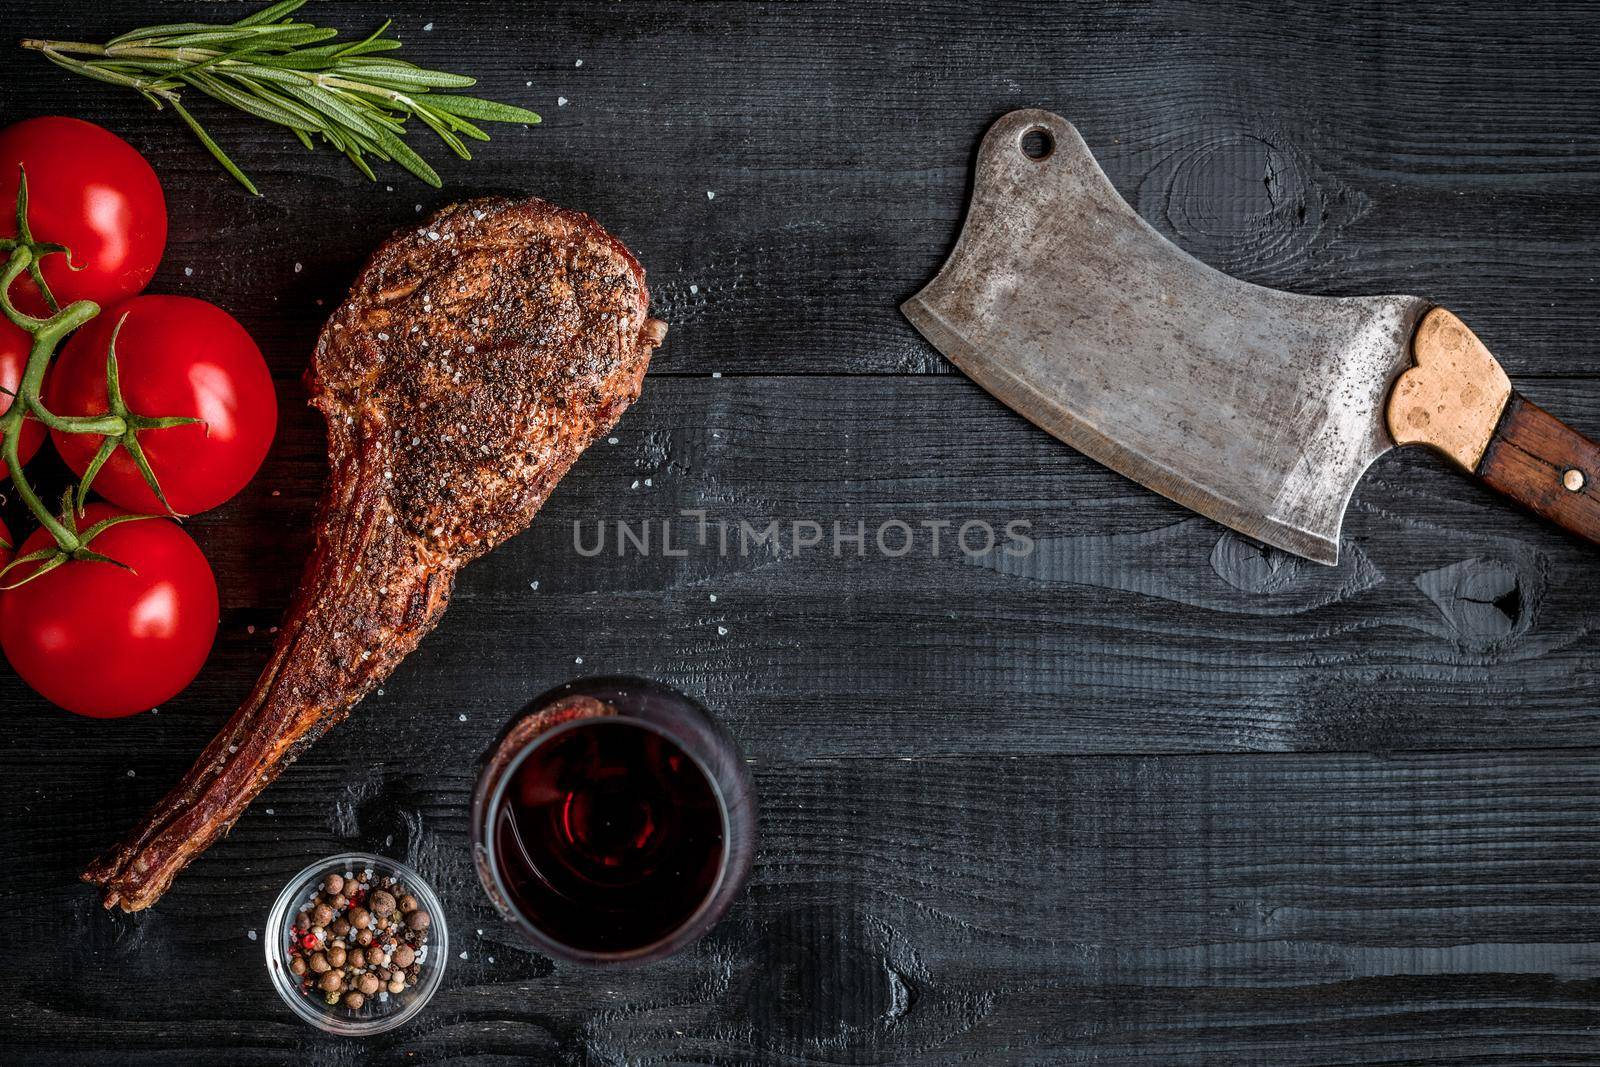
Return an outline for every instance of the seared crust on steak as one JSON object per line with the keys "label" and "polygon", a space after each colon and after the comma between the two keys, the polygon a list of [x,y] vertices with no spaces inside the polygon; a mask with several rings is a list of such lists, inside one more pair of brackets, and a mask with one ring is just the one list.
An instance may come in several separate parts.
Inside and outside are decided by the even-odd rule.
{"label": "seared crust on steak", "polygon": [[104,887],[104,904],[135,912],[157,901],[185,865],[228,830],[259,791],[388,675],[442,617],[460,567],[527,527],[555,485],[586,447],[609,430],[637,395],[652,351],[664,338],[666,325],[649,317],[644,273],[629,251],[589,217],[536,200],[490,198],[447,207],[416,229],[396,234],[375,252],[321,333],[307,379],[312,403],[327,420],[330,476],[319,510],[314,550],[267,666],[250,696],[183,779],[123,842],[91,864],[83,879]]}

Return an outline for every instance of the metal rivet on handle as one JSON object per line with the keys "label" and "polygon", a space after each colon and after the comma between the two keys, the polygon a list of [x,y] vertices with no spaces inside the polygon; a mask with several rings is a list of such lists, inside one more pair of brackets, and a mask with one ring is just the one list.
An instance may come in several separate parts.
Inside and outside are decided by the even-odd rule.
{"label": "metal rivet on handle", "polygon": [[1567,490],[1575,493],[1582,490],[1586,482],[1583,472],[1575,468],[1570,468],[1563,473],[1562,482]]}

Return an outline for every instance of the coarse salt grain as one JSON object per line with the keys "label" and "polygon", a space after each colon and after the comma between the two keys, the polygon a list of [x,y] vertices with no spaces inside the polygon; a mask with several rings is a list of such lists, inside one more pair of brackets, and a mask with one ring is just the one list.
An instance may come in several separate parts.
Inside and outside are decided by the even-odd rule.
{"label": "coarse salt grain", "polygon": [[568,103],[568,99],[563,96],[558,97],[558,107],[565,107]]}
{"label": "coarse salt grain", "polygon": [[469,717],[465,714],[459,714],[458,717],[458,721],[462,722],[466,722]]}
{"label": "coarse salt grain", "polygon": [[725,636],[729,633],[727,627],[723,626],[718,626],[717,631],[719,636]]}
{"label": "coarse salt grain", "polygon": [[431,22],[426,23],[423,28],[424,32],[431,32],[434,27],[434,23],[430,21]]}
{"label": "coarse salt grain", "polygon": [[247,938],[252,942],[258,940],[258,932],[253,929],[248,931]]}
{"label": "coarse salt grain", "polygon": [[129,769],[126,773],[126,777],[132,778],[136,776],[134,769]]}
{"label": "coarse salt grain", "polygon": [[185,276],[193,276],[194,271],[192,267],[185,266],[184,271]]}
{"label": "coarse salt grain", "polygon": [[303,270],[303,264],[297,260],[293,265],[294,273],[301,273]]}
{"label": "coarse salt grain", "polygon": [[584,661],[582,656],[577,656],[574,661],[576,665],[582,665]]}
{"label": "coarse salt grain", "polygon": [[710,602],[716,602],[718,598],[716,594],[709,594],[708,598]]}
{"label": "coarse salt grain", "polygon": [[699,291],[699,288],[697,284],[691,284],[689,287],[690,295],[697,295]]}
{"label": "coarse salt grain", "polygon": [[616,445],[619,443],[619,439],[614,436],[609,437],[607,443],[610,445]]}
{"label": "coarse salt grain", "polygon": [[582,67],[584,62],[582,58],[575,60],[575,67]]}
{"label": "coarse salt grain", "polygon": [[715,192],[711,190],[707,190],[707,200],[714,200],[715,196]]}

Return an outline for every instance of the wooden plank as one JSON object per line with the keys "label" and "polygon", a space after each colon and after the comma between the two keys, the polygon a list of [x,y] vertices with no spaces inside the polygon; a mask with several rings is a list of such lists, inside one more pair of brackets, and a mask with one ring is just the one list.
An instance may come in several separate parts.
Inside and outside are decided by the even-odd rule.
{"label": "wooden plank", "polygon": [[[1060,757],[758,761],[762,841],[749,895],[708,939],[679,958],[643,970],[592,970],[556,964],[519,948],[475,885],[463,836],[470,779],[462,730],[446,733],[439,759],[396,758],[391,732],[372,723],[331,738],[269,791],[229,838],[185,875],[155,911],[104,917],[68,876],[101,827],[153,796],[153,783],[123,775],[133,753],[82,755],[39,798],[0,793],[12,964],[1,973],[10,1046],[53,1063],[167,1064],[227,1044],[231,1063],[336,1063],[1051,1064],[1085,1062],[1305,1064],[1591,1062],[1596,1010],[1593,824],[1600,818],[1600,771],[1593,750],[1493,754]],[[312,856],[344,846],[374,847],[415,862],[443,895],[457,948],[443,992],[413,1028],[356,1046],[316,1039],[278,1007],[251,940],[277,887]]]}
{"label": "wooden plank", "polygon": [[[201,102],[196,109],[269,195],[254,201],[234,187],[172,117],[154,114],[136,95],[69,76],[25,55],[0,91],[3,114],[78,113],[109,124],[148,154],[174,194],[171,249],[154,288],[208,297],[232,309],[270,350],[284,375],[297,374],[326,309],[379,238],[453,197],[525,190],[593,212],[637,250],[649,270],[658,313],[674,326],[658,372],[949,372],[894,309],[937,269],[958,231],[975,143],[989,123],[1014,106],[1050,106],[1077,122],[1117,186],[1155,226],[1212,265],[1259,283],[1314,293],[1418,292],[1456,309],[1516,375],[1594,373],[1589,327],[1600,315],[1594,237],[1600,217],[1599,29],[1582,1],[1542,4],[1515,17],[1438,0],[1400,6],[1305,0],[1218,13],[1211,4],[1093,5],[1040,3],[543,4],[536,14],[495,4],[395,2],[316,14],[353,31],[392,15],[411,58],[474,72],[485,94],[534,105],[547,119],[538,129],[500,128],[470,164],[430,149],[448,187],[437,193],[396,172],[372,186],[333,153],[306,154],[286,135]],[[20,0],[9,7],[12,24],[42,35],[99,40],[128,27],[121,7]],[[146,3],[138,18],[188,17],[209,7]]]}
{"label": "wooden plank", "polygon": [[[1002,752],[1473,748],[1600,745],[1600,664],[1592,637],[1600,622],[1592,581],[1595,550],[1511,506],[1424,451],[1385,456],[1360,486],[1349,513],[1340,567],[1326,568],[1261,548],[1124,480],[1035,430],[963,378],[867,379],[656,379],[616,431],[617,444],[598,443],[560,487],[532,530],[465,571],[448,617],[385,689],[357,712],[419,741],[460,713],[497,721],[534,694],[571,676],[613,672],[648,674],[702,696],[765,754],[799,756]],[[109,728],[56,713],[12,678],[0,679],[0,695],[29,728],[13,743],[36,754],[108,746],[160,753],[171,780],[253,682],[307,550],[310,518],[321,478],[320,429],[310,414],[294,409],[267,469],[240,501],[188,523],[217,570],[225,608],[220,644],[200,681],[159,715]],[[1542,381],[1536,397],[1580,427],[1600,427],[1600,392],[1592,381]],[[1005,547],[1007,523],[1028,523],[1032,555],[967,557],[956,540],[963,522],[984,522]],[[759,532],[777,520],[780,546],[741,540],[739,522]],[[701,548],[690,508],[727,527],[727,553],[714,524]],[[617,523],[653,538],[649,556],[618,536]],[[867,544],[833,543],[835,523],[847,538],[863,523]],[[672,522],[674,557],[662,554],[662,522]],[[929,523],[946,523],[936,558]]]}

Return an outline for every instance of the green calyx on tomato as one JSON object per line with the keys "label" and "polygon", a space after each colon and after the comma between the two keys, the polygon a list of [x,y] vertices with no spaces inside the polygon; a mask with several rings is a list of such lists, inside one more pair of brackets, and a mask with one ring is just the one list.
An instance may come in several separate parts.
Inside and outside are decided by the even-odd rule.
{"label": "green calyx on tomato", "polygon": [[[0,596],[0,649],[22,679],[45,698],[71,712],[92,717],[121,717],[144,711],[177,695],[195,678],[210,652],[219,622],[216,581],[200,548],[177,523],[159,516],[136,522],[110,505],[95,501],[85,511],[91,529],[101,527],[97,545],[127,566],[110,566],[96,562],[68,561]],[[40,528],[21,545],[22,556],[49,547],[50,535]]]}
{"label": "green calyx on tomato", "polygon": [[[81,532],[77,528],[77,519],[84,513],[74,506],[73,495],[70,491],[64,496],[58,522],[69,538],[65,544],[57,534],[53,543],[18,555],[0,568],[0,591],[10,591],[39,578],[69,561],[106,563],[132,570],[130,564],[112,558],[90,548],[90,543],[114,526],[128,522],[156,518],[158,516],[120,513],[100,519]],[[37,565],[25,570],[21,579],[8,583],[5,578],[18,568],[27,568],[29,564]]]}
{"label": "green calyx on tomato", "polygon": [[144,481],[168,515],[174,513],[137,437],[140,431],[169,428],[200,423],[199,418],[180,416],[154,417],[139,415],[130,411],[123,397],[116,353],[116,341],[128,317],[125,313],[118,318],[106,347],[105,392],[109,415],[121,420],[125,428],[119,433],[107,433],[82,472],[76,495],[76,505],[81,514],[92,482],[119,446],[126,450]]}

